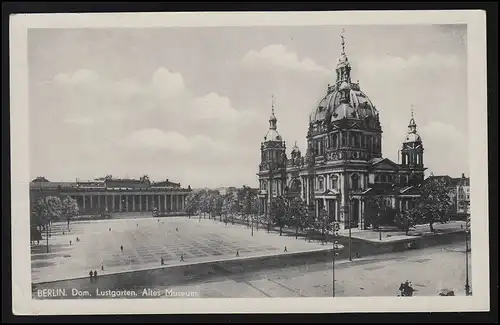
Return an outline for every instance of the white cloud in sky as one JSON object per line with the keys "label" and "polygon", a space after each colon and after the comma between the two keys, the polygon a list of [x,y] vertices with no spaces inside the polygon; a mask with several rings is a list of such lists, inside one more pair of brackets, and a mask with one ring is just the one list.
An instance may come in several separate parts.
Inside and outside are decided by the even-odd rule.
{"label": "white cloud in sky", "polygon": [[274,45],[269,45],[259,50],[251,50],[243,56],[243,63],[251,67],[266,66],[273,66],[288,70],[307,72],[319,72],[328,74],[332,72],[328,69],[316,63],[311,58],[299,58],[298,54],[289,50],[282,44],[272,44]]}
{"label": "white cloud in sky", "polygon": [[152,83],[154,91],[159,95],[165,99],[167,99],[171,97],[179,94],[185,90],[185,86],[183,78],[181,74],[179,73],[172,72],[165,68],[163,67],[156,70],[152,78]]}
{"label": "white cloud in sky", "polygon": [[88,125],[94,125],[95,121],[91,118],[85,117],[76,117],[78,118],[73,118],[65,119],[64,122],[67,123],[72,124],[85,126]]}
{"label": "white cloud in sky", "polygon": [[132,148],[137,149],[146,148],[150,149],[171,151],[177,153],[190,153],[205,149],[210,150],[217,150],[222,151],[226,149],[225,145],[217,142],[207,136],[203,135],[186,136],[176,132],[167,132],[154,128],[149,129],[143,129],[133,132],[123,140],[123,144]]}
{"label": "white cloud in sky", "polygon": [[62,85],[66,85],[71,84],[69,85],[87,84],[91,83],[96,82],[99,78],[98,74],[92,71],[85,69],[79,69],[72,73],[68,74],[64,73],[60,73],[54,76],[53,80],[57,83]]}

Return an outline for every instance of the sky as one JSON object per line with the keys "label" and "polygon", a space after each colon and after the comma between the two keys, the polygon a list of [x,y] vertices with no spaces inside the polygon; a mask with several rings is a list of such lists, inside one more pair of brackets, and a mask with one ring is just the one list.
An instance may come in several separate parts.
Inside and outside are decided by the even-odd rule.
{"label": "sky", "polygon": [[166,179],[196,188],[205,187],[256,185],[261,143],[268,129],[273,94],[279,133],[286,142],[288,155],[295,141],[305,154],[308,117],[326,92],[328,84],[335,82],[335,66],[341,50],[340,31],[345,28],[346,52],[352,66],[351,77],[379,110],[383,134],[383,156],[398,162],[398,151],[406,134],[412,105],[419,135],[423,138],[425,164],[430,174],[457,177],[469,170],[467,141],[468,130],[466,25],[406,25],[402,26],[190,27],[99,29],[30,29],[28,35],[30,166],[31,178],[43,176],[52,181],[88,180],[110,174],[116,177],[136,178],[147,174],[153,181]]}

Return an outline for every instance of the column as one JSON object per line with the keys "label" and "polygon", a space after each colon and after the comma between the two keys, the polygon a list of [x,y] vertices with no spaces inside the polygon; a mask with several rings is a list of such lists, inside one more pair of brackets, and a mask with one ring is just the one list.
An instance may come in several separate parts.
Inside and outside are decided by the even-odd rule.
{"label": "column", "polygon": [[82,201],[83,203],[82,205],[83,211],[84,214],[86,212],[86,208],[85,199],[86,198],[84,193],[82,196],[83,197],[83,201]]}
{"label": "column", "polygon": [[93,206],[93,199],[92,201],[93,195],[90,195],[90,211],[93,212],[94,211]]}
{"label": "column", "polygon": [[119,199],[119,212],[122,212],[122,195],[120,195],[122,194],[118,195]]}
{"label": "column", "polygon": [[149,211],[149,195],[145,195],[146,201],[145,199],[146,208],[146,212]]}
{"label": "column", "polygon": [[132,208],[135,213],[136,209],[136,205],[135,203],[136,201],[137,195],[133,195]]}
{"label": "column", "polygon": [[173,193],[171,193],[170,196],[170,212],[173,212],[174,211],[173,206]]}
{"label": "column", "polygon": [[139,195],[138,198],[139,196],[139,212],[143,212],[142,207],[142,205],[143,195]]}
{"label": "column", "polygon": [[363,229],[364,221],[363,205],[363,201],[361,198],[359,201],[359,218],[358,227],[359,229]]}
{"label": "column", "polygon": [[161,207],[160,201],[161,199],[159,193],[157,196],[157,208],[159,212]]}
{"label": "column", "polygon": [[113,212],[117,212],[116,211],[115,196],[117,195],[113,194],[112,195],[112,207],[111,211]]}
{"label": "column", "polygon": [[108,206],[108,201],[107,197],[108,197],[106,192],[105,192],[104,196],[105,206],[104,204],[105,210],[105,211],[109,211]]}
{"label": "column", "polygon": [[167,196],[165,193],[164,198],[164,212],[167,212]]}

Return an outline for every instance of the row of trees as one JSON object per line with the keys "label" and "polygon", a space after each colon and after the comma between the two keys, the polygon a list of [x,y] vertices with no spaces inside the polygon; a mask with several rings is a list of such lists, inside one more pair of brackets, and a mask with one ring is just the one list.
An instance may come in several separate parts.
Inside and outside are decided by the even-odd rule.
{"label": "row of trees", "polygon": [[[296,238],[300,230],[309,233],[321,233],[325,237],[331,231],[335,220],[333,216],[323,209],[319,211],[319,215],[315,218],[315,213],[308,208],[306,204],[300,197],[290,198],[280,196],[273,198],[269,213],[264,214],[257,193],[245,185],[238,190],[221,195],[217,190],[204,190],[191,193],[186,202],[186,212],[190,215],[197,213],[208,214],[209,218],[220,217],[220,221],[229,220],[233,223],[235,216],[249,224],[266,227],[269,232],[272,227],[279,227],[280,236],[286,226],[295,229]],[[386,201],[387,196],[369,196],[365,198],[365,225],[371,225],[373,229],[377,229],[382,225],[393,225],[407,232],[416,224],[428,224],[431,232],[435,231],[432,225],[437,222],[446,222],[447,212],[453,204],[448,185],[443,179],[429,179],[419,186],[420,196],[412,199],[408,208],[400,211]]]}
{"label": "row of trees", "polygon": [[43,230],[50,222],[57,221],[65,221],[69,222],[72,218],[78,215],[79,210],[78,205],[76,200],[68,196],[61,197],[57,196],[49,196],[45,197],[39,198],[34,202],[31,211],[30,225]]}

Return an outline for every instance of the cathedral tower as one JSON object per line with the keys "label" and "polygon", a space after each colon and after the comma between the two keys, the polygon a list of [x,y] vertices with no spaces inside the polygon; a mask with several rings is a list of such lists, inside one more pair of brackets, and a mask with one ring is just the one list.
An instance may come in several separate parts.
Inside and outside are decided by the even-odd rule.
{"label": "cathedral tower", "polygon": [[286,164],[287,160],[286,151],[286,145],[281,136],[277,130],[277,119],[274,110],[274,95],[272,98],[272,111],[269,120],[269,129],[261,145],[261,161],[258,173],[261,193],[265,193],[266,197],[265,202],[261,202],[265,212],[267,213],[273,197],[283,195],[286,185]]}
{"label": "cathedral tower", "polygon": [[417,181],[417,182],[423,180],[424,165],[423,157],[424,150],[422,140],[420,136],[417,131],[417,126],[414,117],[413,109],[412,108],[411,116],[408,127],[407,133],[403,142],[401,153],[401,166],[408,168],[411,172],[410,180]]}

